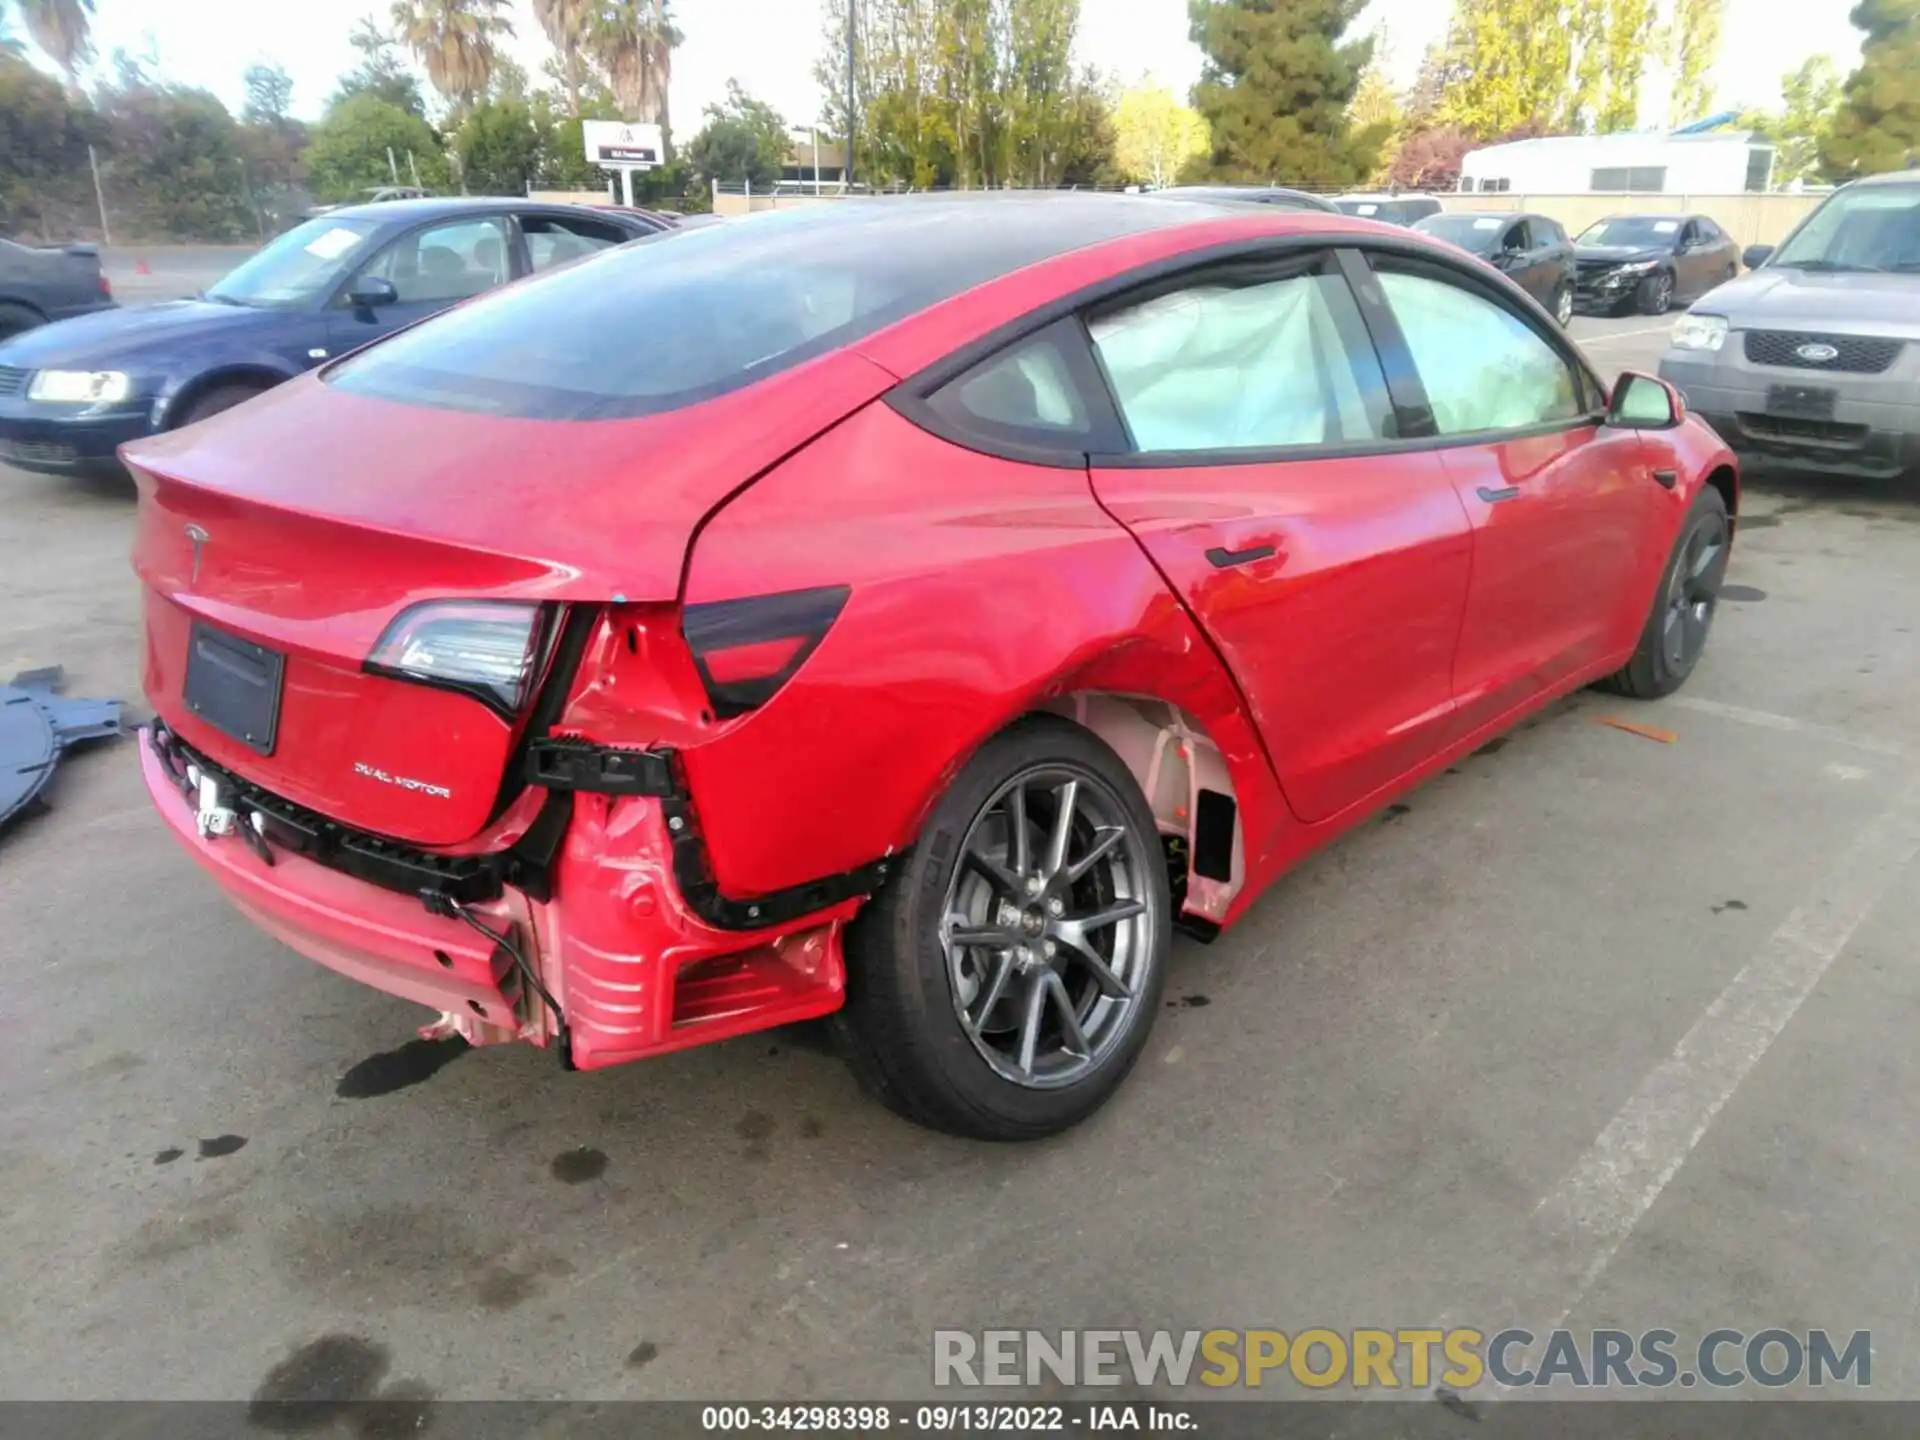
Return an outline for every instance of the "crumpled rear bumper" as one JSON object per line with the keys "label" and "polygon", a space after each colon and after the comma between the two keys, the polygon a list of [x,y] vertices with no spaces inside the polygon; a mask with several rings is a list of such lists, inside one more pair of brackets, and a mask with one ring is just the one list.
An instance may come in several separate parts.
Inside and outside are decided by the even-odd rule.
{"label": "crumpled rear bumper", "polygon": [[[827,1014],[845,998],[841,933],[858,899],[751,934],[711,929],[691,914],[674,884],[668,831],[659,800],[580,794],[553,869],[550,901],[543,903],[508,885],[498,897],[467,906],[472,917],[513,941],[552,995],[565,1020],[563,1061],[581,1069],[597,1068]],[[240,836],[201,837],[193,801],[147,731],[139,749],[144,782],[170,832],[249,918],[296,951],[357,981],[443,1012],[445,1024],[480,1044],[516,1039],[553,1047],[563,1034],[559,1020],[523,983],[510,953],[458,919],[430,911],[418,896],[383,887],[270,843],[271,865]]]}

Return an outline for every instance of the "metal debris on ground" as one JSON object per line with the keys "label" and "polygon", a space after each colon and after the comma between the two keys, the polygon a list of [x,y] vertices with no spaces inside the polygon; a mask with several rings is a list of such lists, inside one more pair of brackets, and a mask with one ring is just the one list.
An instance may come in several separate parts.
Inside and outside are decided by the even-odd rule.
{"label": "metal debris on ground", "polygon": [[1614,717],[1604,716],[1594,717],[1597,722],[1628,733],[1665,744],[1674,744],[1679,737],[1675,732]]}
{"label": "metal debris on ground", "polygon": [[0,833],[22,815],[31,811],[64,753],[75,746],[122,734],[121,701],[62,699],[63,670],[58,666],[21,672],[0,689]]}

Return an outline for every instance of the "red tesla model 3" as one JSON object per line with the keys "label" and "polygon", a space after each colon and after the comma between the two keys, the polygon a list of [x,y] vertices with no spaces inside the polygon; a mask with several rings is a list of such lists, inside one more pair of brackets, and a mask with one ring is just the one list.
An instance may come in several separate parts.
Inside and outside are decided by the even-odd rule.
{"label": "red tesla model 3", "polygon": [[829,1013],[860,1076],[888,1105],[925,1124],[986,1138],[1040,1137],[1086,1118],[1136,1063],[1159,1005],[1174,927],[1213,935],[1301,856],[1559,694],[1599,680],[1644,697],[1680,686],[1700,656],[1727,561],[1738,491],[1732,454],[1658,380],[1625,376],[1609,391],[1547,313],[1482,265],[1408,231],[1335,216],[1071,193],[854,201],[662,235],[474,301],[205,423],[126,448],[142,494],[134,560],[145,590],[146,782],[166,823],[246,914],[294,948],[351,977],[443,1012],[432,1031],[552,1047],[567,1066],[595,1068]]}

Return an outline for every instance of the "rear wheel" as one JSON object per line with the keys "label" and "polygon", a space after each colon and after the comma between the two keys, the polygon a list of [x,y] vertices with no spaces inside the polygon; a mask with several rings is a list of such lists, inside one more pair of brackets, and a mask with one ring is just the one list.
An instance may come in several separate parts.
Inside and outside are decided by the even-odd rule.
{"label": "rear wheel", "polygon": [[1169,877],[1155,822],[1131,775],[1107,746],[1064,720],[1035,716],[996,736],[965,767],[938,805],[902,871],[861,913],[848,932],[848,995],[834,1024],[858,1077],[887,1105],[918,1124],[982,1139],[1025,1140],[1059,1133],[1089,1116],[1115,1092],[1143,1049],[1159,1004],[1170,937]]}
{"label": "rear wheel", "polygon": [[1672,304],[1674,281],[1673,275],[1666,271],[1658,271],[1642,280],[1637,288],[1635,298],[1637,307],[1642,314],[1657,315],[1667,313]]}
{"label": "rear wheel", "polygon": [[1643,699],[1660,698],[1678,689],[1689,676],[1704,649],[1730,553],[1730,527],[1723,498],[1717,489],[1706,485],[1694,501],[1676,544],[1636,651],[1627,665],[1601,683],[1615,692]]}
{"label": "rear wheel", "polygon": [[264,392],[265,387],[249,384],[235,384],[215,387],[197,398],[189,405],[179,422],[181,426],[193,424],[224,412]]}
{"label": "rear wheel", "polygon": [[0,342],[43,324],[42,317],[36,312],[23,305],[8,302],[0,304]]}

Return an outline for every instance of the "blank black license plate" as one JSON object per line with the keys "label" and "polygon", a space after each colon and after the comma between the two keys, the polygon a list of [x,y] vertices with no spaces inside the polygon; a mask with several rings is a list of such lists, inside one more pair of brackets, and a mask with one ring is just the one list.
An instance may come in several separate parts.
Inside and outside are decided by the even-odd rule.
{"label": "blank black license plate", "polygon": [[272,755],[275,745],[285,658],[279,653],[197,621],[192,627],[183,696],[188,709],[203,721],[264,755]]}
{"label": "blank black license plate", "polygon": [[1832,389],[1792,385],[1777,385],[1769,387],[1766,408],[1768,414],[1784,417],[1817,420],[1829,420],[1833,418],[1836,394]]}

